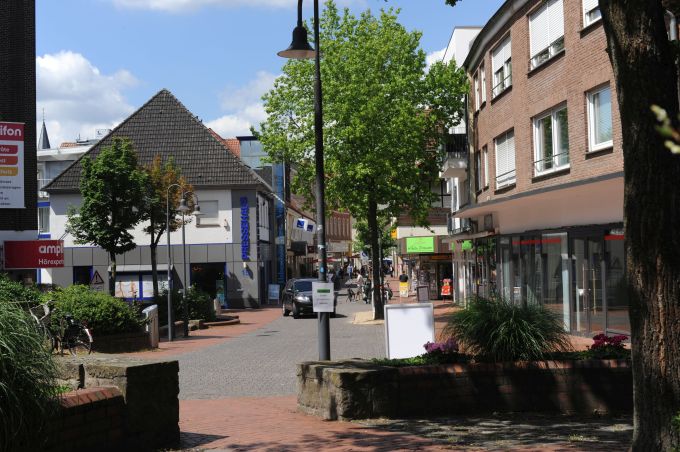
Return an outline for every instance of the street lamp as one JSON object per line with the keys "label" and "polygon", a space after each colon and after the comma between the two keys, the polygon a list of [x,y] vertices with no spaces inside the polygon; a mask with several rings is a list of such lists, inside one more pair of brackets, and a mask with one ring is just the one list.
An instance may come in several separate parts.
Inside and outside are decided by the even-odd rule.
{"label": "street lamp", "polygon": [[173,331],[174,327],[172,319],[172,259],[170,235],[170,190],[174,187],[181,188],[179,184],[171,184],[166,191],[166,218],[167,252],[167,259],[168,263],[167,274],[167,288],[168,294],[167,298],[168,318],[168,341],[173,341]]}
{"label": "street lamp", "polygon": [[[319,12],[318,0],[314,0],[314,40],[316,44],[316,49],[312,48],[307,40],[307,32],[302,23],[302,0],[298,0],[298,21],[293,33],[293,39],[291,45],[285,50],[278,52],[279,56],[286,58],[301,59],[315,59],[315,153],[316,187],[317,236],[319,259],[319,267],[318,278],[320,282],[327,282],[327,257],[325,227],[325,207],[324,198],[325,188],[323,156],[323,144],[322,97],[320,67]],[[330,325],[328,312],[319,312],[318,336],[319,360],[330,360]]]}
{"label": "street lamp", "polygon": [[201,215],[199,203],[197,195],[193,192],[189,191],[182,193],[180,203],[177,210],[182,213],[182,239],[183,273],[184,287],[182,301],[183,312],[184,334],[185,338],[189,336],[189,327],[188,308],[186,299],[188,282],[186,269],[187,265],[186,260],[185,225],[185,214],[190,212],[191,208],[187,205],[186,198],[187,195],[192,195],[196,202],[195,201],[194,211],[190,214],[194,216],[199,216]]}

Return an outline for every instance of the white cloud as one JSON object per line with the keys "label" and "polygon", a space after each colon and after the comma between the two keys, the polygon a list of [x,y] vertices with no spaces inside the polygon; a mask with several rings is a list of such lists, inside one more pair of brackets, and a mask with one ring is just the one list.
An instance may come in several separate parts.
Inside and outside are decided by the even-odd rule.
{"label": "white cloud", "polygon": [[206,125],[214,130],[223,137],[250,135],[250,126],[257,126],[267,118],[261,99],[262,95],[271,89],[277,76],[265,71],[259,71],[254,79],[240,87],[229,86],[220,94],[220,104],[226,114],[216,119],[207,122]]}
{"label": "white cloud", "polygon": [[104,74],[81,54],[68,51],[36,57],[36,64],[38,121],[42,119],[42,110],[44,108],[48,133],[53,148],[64,141],[73,141],[79,136],[84,139],[94,137],[96,129],[105,128],[112,128],[134,111],[134,107],[128,104],[123,95],[124,90],[138,84],[135,78],[128,70],[121,70],[109,75]]}
{"label": "white cloud", "polygon": [[442,49],[435,51],[432,52],[426,55],[426,71],[429,71],[429,69],[435,62],[440,61],[442,60],[445,54],[446,50],[446,48],[442,48]]}

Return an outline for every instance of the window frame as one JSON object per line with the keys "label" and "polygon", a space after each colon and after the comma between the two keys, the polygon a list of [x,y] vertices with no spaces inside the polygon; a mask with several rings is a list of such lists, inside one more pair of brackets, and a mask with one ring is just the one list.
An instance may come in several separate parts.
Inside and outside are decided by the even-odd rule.
{"label": "window frame", "polygon": [[488,153],[488,148],[485,144],[482,149],[483,154],[484,176],[484,189],[488,189],[489,185],[489,181],[490,177],[489,178]]}
{"label": "window frame", "polygon": [[[530,50],[529,69],[532,70],[538,68],[559,54],[564,50],[564,5],[563,0],[547,0],[538,9],[529,16],[529,35]],[[547,22],[547,30],[545,30],[548,40],[548,45],[539,49],[534,49],[534,40],[535,36],[532,32],[532,21],[538,22],[538,16],[545,13]],[[551,19],[550,12],[558,1],[561,5],[561,17],[560,21],[561,27],[561,34],[558,36],[550,36],[552,29],[550,19]]]}
{"label": "window frame", "polygon": [[[585,28],[600,21],[601,21],[602,17],[598,2],[595,0],[595,5],[588,8],[591,4],[588,0],[582,0],[582,12],[583,28]],[[597,11],[598,16],[594,19],[589,19],[589,14],[593,12]]]}
{"label": "window frame", "polygon": [[[534,157],[533,166],[534,176],[539,176],[566,169],[570,167],[569,151],[570,152],[568,136],[569,130],[568,109],[566,103],[561,103],[550,110],[534,117],[532,121],[533,130],[534,152]],[[547,118],[550,118],[551,124],[551,143],[553,152],[551,156],[550,167],[546,169],[543,166],[548,158],[545,155],[545,149],[542,149],[542,121]],[[561,125],[559,122],[558,114],[563,111],[566,111],[567,117],[567,138],[566,163],[559,164],[562,152],[555,154],[556,149],[561,151],[560,134]]]}
{"label": "window frame", "polygon": [[479,75],[480,74],[476,73],[473,78],[474,87],[475,93],[475,110],[476,112],[480,110],[481,100],[481,96],[479,82]]}
{"label": "window frame", "polygon": [[[514,144],[514,128],[507,131],[494,138],[495,160],[495,187],[497,190],[512,186],[516,184],[516,152]],[[503,139],[506,146],[510,136],[512,134],[513,142],[513,169],[500,174],[499,173],[499,140]],[[514,174],[511,179],[510,177],[501,184],[499,184],[499,178],[500,178],[514,172]]]}
{"label": "window frame", "polygon": [[[613,112],[611,88],[609,84],[605,84],[594,89],[586,93],[587,105],[588,138],[588,148],[587,152],[596,152],[605,149],[611,148],[613,145]],[[607,90],[609,91],[610,107],[610,117],[611,137],[609,140],[599,143],[595,143],[595,104],[594,100],[596,95],[597,95]]]}
{"label": "window frame", "polygon": [[[512,86],[512,42],[511,35],[509,34],[491,51],[492,59],[492,78],[493,82],[492,91],[492,99],[497,97]],[[509,50],[507,59],[506,57],[497,69],[494,65],[494,52],[506,49],[506,45]]]}

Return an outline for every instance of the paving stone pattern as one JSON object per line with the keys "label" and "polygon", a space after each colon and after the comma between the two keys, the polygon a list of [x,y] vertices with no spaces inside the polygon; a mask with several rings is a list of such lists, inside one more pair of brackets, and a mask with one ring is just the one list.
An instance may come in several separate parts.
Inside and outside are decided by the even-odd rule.
{"label": "paving stone pattern", "polygon": [[[296,365],[301,362],[318,359],[317,319],[310,315],[295,320],[290,316],[280,318],[256,330],[209,347],[203,348],[179,356],[180,372],[180,399],[209,399],[229,397],[291,395],[296,393]],[[363,303],[346,303],[341,296],[337,309],[338,316],[330,321],[332,359],[385,357],[384,325],[353,325],[352,321],[356,312],[369,310],[370,306]]]}

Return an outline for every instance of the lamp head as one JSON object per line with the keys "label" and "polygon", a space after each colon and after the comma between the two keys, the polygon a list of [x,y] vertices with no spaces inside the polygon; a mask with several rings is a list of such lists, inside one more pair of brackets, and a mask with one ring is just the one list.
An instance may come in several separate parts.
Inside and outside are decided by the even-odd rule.
{"label": "lamp head", "polygon": [[180,213],[185,214],[187,214],[190,210],[189,206],[187,204],[186,199],[182,198],[184,199],[181,199],[179,205],[177,209]]}
{"label": "lamp head", "polygon": [[288,48],[277,53],[280,57],[295,59],[310,59],[315,58],[315,49],[309,44],[307,36],[307,31],[304,27],[299,25],[293,31],[293,37],[291,45]]}
{"label": "lamp head", "polygon": [[197,203],[194,207],[194,211],[192,213],[193,216],[201,216],[202,214],[201,210],[200,212],[200,207]]}

